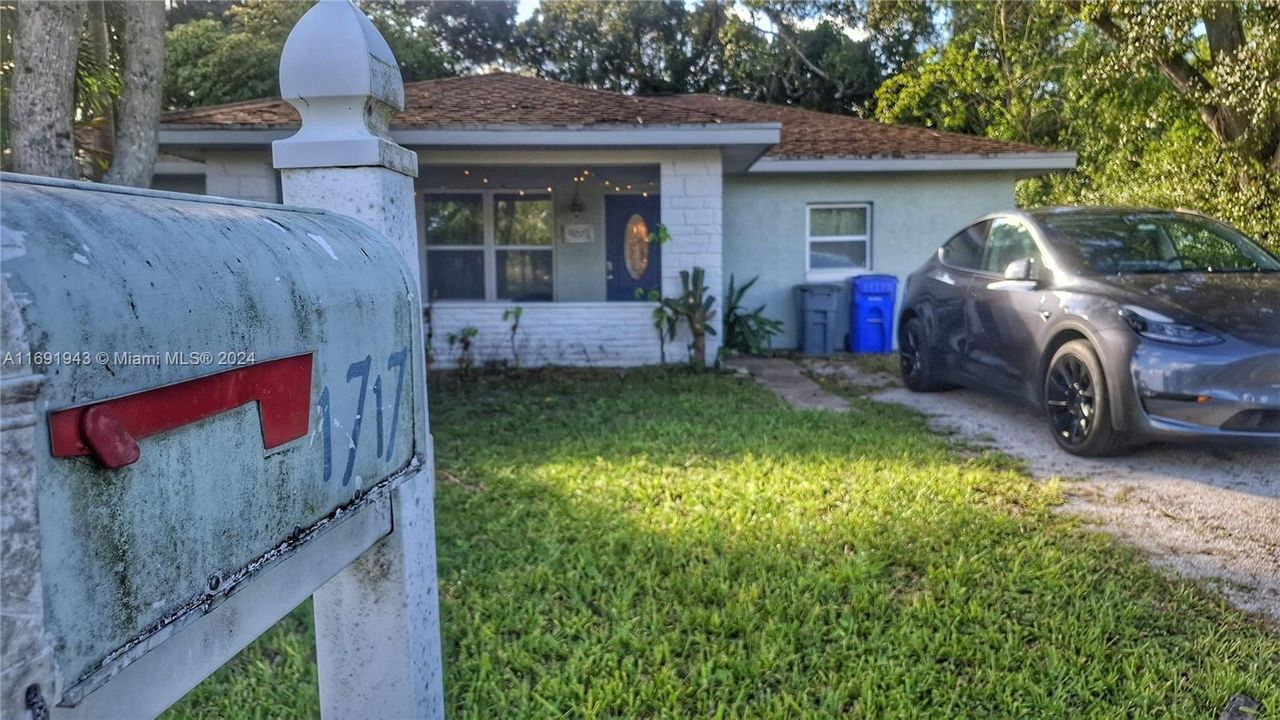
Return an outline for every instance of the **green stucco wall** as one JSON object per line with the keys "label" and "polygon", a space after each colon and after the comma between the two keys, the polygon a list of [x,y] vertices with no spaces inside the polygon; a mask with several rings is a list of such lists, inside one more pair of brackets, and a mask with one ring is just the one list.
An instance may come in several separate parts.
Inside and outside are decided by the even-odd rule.
{"label": "green stucco wall", "polygon": [[[794,349],[797,343],[794,286],[806,282],[805,263],[806,207],[813,203],[872,203],[872,256],[870,273],[897,275],[900,285],[943,242],[976,216],[1014,206],[1015,173],[901,173],[897,174],[768,176],[728,176],[724,182],[724,279],[726,290],[731,274],[741,283],[757,275],[759,279],[744,301],[753,307],[765,303],[767,315],[784,322],[784,332],[774,339],[774,349]],[[848,326],[847,291],[842,304],[840,342],[844,341]]]}

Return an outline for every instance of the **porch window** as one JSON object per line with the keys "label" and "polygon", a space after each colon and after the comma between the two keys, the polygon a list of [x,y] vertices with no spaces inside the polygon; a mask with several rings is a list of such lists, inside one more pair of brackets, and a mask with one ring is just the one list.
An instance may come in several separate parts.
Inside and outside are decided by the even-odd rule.
{"label": "porch window", "polygon": [[427,196],[424,203],[426,216],[426,250],[428,285],[433,296],[439,299],[485,299],[485,251],[482,195],[478,194],[433,194]]}
{"label": "porch window", "polygon": [[807,276],[811,279],[831,279],[848,277],[860,270],[869,269],[871,257],[871,205],[863,203],[845,204],[817,204],[808,206],[806,241],[807,245],[806,262]]}
{"label": "porch window", "polygon": [[515,194],[494,194],[496,213],[495,245],[496,249],[496,296],[498,300],[551,301],[553,297],[553,279],[552,272],[554,231],[551,195]]}
{"label": "porch window", "polygon": [[494,191],[426,193],[424,197],[425,229],[424,248],[428,290],[434,300],[477,300],[535,302],[553,300],[554,234],[553,202],[551,194],[502,190]]}

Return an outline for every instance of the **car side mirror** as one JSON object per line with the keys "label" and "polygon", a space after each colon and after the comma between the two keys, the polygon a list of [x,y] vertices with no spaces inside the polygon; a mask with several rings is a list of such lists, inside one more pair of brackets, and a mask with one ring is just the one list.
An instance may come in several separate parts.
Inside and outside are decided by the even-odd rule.
{"label": "car side mirror", "polygon": [[1010,262],[1005,268],[1003,274],[1004,279],[1015,281],[1038,281],[1040,277],[1039,267],[1034,258],[1029,257],[1025,257]]}

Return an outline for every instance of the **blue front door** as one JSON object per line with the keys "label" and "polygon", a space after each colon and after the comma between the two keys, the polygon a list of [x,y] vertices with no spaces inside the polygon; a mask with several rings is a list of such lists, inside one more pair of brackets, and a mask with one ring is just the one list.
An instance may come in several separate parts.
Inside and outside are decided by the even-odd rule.
{"label": "blue front door", "polygon": [[[650,290],[661,290],[661,245],[656,240],[656,231],[660,218],[659,196],[652,194],[646,197],[639,195],[610,195],[605,198],[606,267],[607,301],[626,301],[643,300]],[[648,242],[652,235],[655,241]]]}

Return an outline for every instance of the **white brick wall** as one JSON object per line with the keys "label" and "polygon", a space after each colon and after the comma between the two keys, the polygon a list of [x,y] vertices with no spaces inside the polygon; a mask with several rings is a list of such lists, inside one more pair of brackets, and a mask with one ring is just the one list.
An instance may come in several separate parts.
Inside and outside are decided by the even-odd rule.
{"label": "white brick wall", "polygon": [[[660,164],[661,220],[668,230],[672,239],[662,248],[663,294],[669,297],[679,294],[681,287],[679,271],[701,266],[706,272],[705,283],[716,299],[716,317],[714,324],[718,329],[723,311],[722,282],[723,172],[720,152],[716,150],[684,151]],[[706,337],[706,353],[708,364],[714,363],[723,339],[718,335]],[[682,329],[680,336],[674,342],[682,354],[688,342],[687,331]]]}
{"label": "white brick wall", "polygon": [[[661,360],[657,333],[652,324],[653,304],[645,302],[615,302],[611,303],[555,303],[525,304],[515,342],[520,364],[525,367],[556,365],[591,367],[615,367],[657,364]],[[479,329],[471,350],[477,367],[487,361],[512,360],[510,322],[502,319],[503,312],[514,305],[507,303],[449,303],[436,303],[431,309],[431,343],[435,367],[455,367],[460,353],[458,345],[450,349],[447,339],[450,333],[459,333],[468,326]],[[667,362],[682,362],[688,359],[687,343],[677,340],[667,344]]]}
{"label": "white brick wall", "polygon": [[274,203],[280,202],[277,177],[269,153],[247,152],[224,152],[210,151],[205,159],[206,175],[206,191],[208,195],[261,202]]}

